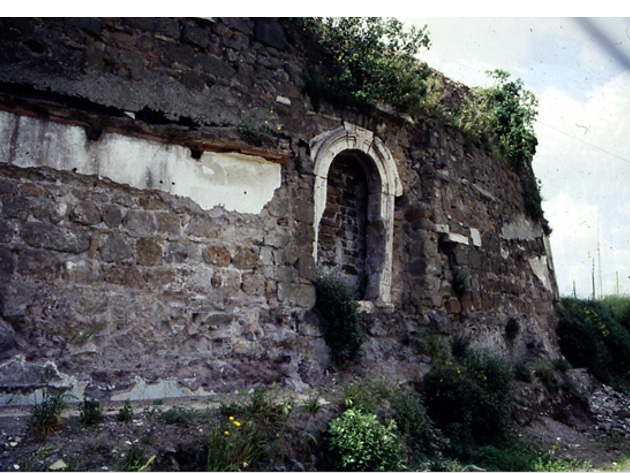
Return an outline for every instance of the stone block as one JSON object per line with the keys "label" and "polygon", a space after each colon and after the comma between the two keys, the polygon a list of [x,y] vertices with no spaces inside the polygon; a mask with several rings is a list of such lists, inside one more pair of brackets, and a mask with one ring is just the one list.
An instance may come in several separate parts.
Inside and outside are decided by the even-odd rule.
{"label": "stone block", "polygon": [[134,257],[133,240],[121,234],[114,234],[105,239],[99,248],[99,253],[103,261],[108,262],[115,262],[128,260]]}
{"label": "stone block", "polygon": [[106,269],[104,272],[106,282],[108,283],[122,286],[126,288],[141,289],[145,288],[145,281],[139,270],[134,266],[127,264],[120,264]]}
{"label": "stone block", "polygon": [[202,249],[202,255],[204,262],[212,266],[225,267],[229,266],[232,260],[232,256],[229,249],[225,247],[221,246],[210,246]]}
{"label": "stone block", "polygon": [[312,285],[288,283],[278,283],[278,299],[280,302],[293,304],[307,308],[310,308],[314,306],[316,298],[315,291],[315,287]]}
{"label": "stone block", "polygon": [[108,227],[112,228],[116,228],[122,223],[123,219],[123,210],[120,206],[113,204],[109,204],[104,206],[102,210],[101,215],[103,221]]}
{"label": "stone block", "polygon": [[16,270],[19,275],[51,280],[60,276],[61,268],[59,263],[60,255],[51,251],[39,249],[24,248],[19,253]]}
{"label": "stone block", "polygon": [[252,248],[239,247],[236,252],[232,260],[232,263],[235,268],[243,270],[250,269],[254,269],[257,267],[258,257],[258,251]]}
{"label": "stone block", "polygon": [[182,39],[193,44],[202,48],[206,48],[209,42],[208,33],[205,29],[195,24],[190,22],[185,22],[182,27]]}
{"label": "stone block", "polygon": [[100,212],[98,208],[93,202],[87,201],[83,201],[76,205],[72,210],[70,214],[70,220],[76,223],[83,225],[98,225],[101,221],[101,216]]}
{"label": "stone block", "polygon": [[26,243],[34,247],[47,249],[69,253],[79,254],[89,249],[91,241],[91,236],[87,231],[79,227],[63,227],[44,222],[27,222],[23,226],[20,232],[21,236]]}
{"label": "stone block", "polygon": [[1,198],[2,210],[2,216],[5,218],[15,218],[21,220],[26,220],[30,213],[30,207],[29,202],[25,197],[14,195],[6,195]]}
{"label": "stone block", "polygon": [[165,256],[165,261],[168,263],[181,263],[201,260],[201,251],[199,247],[193,243],[181,242],[172,242],[167,245]]}
{"label": "stone block", "polygon": [[153,234],[157,228],[154,216],[151,212],[133,209],[128,211],[123,221],[124,225],[129,231],[140,234]]}
{"label": "stone block", "polygon": [[317,266],[313,257],[311,254],[303,254],[299,259],[297,265],[298,272],[300,277],[305,278],[312,281],[315,281],[317,277]]}
{"label": "stone block", "polygon": [[211,281],[213,287],[217,289],[237,290],[241,288],[242,281],[241,280],[241,275],[238,271],[226,268],[220,268],[215,271],[212,276]]}
{"label": "stone block", "polygon": [[292,204],[293,210],[293,215],[295,219],[299,222],[310,224],[314,223],[314,217],[313,213],[314,211],[312,203],[307,201],[301,200],[297,200]]}
{"label": "stone block", "polygon": [[286,42],[284,35],[284,29],[277,22],[267,18],[258,18],[254,26],[254,39],[262,43],[267,46],[280,50],[284,49]]}
{"label": "stone block", "polygon": [[242,289],[245,294],[256,297],[260,297],[265,295],[265,286],[266,278],[262,274],[254,273],[247,273],[242,275]]}
{"label": "stone block", "polygon": [[157,230],[162,233],[165,233],[170,236],[179,236],[181,233],[181,225],[179,217],[175,215],[168,213],[157,213],[155,215],[157,227]]}
{"label": "stone block", "polygon": [[200,217],[192,217],[186,228],[186,233],[191,236],[200,237],[211,239],[218,237],[221,229],[221,223],[218,224],[212,220],[206,218]]}
{"label": "stone block", "polygon": [[136,262],[143,266],[153,266],[161,264],[163,260],[163,253],[162,246],[152,239],[139,239],[136,244]]}
{"label": "stone block", "polygon": [[11,241],[15,232],[14,228],[9,221],[5,220],[0,220],[0,243],[7,243]]}
{"label": "stone block", "polygon": [[15,269],[16,264],[14,255],[12,251],[8,248],[4,247],[0,247],[0,278],[5,279],[11,277]]}

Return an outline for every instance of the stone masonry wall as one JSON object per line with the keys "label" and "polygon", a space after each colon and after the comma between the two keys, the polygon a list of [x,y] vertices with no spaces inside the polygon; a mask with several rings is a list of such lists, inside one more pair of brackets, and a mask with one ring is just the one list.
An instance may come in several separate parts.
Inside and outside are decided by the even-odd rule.
{"label": "stone masonry wall", "polygon": [[[344,263],[370,278],[387,260],[382,242],[391,224],[391,304],[365,294],[365,339],[355,371],[412,380],[428,367],[422,341],[427,334],[469,337],[473,345],[484,346],[516,358],[528,355],[555,356],[558,347],[554,338],[556,287],[550,251],[540,224],[525,217],[520,179],[485,149],[466,146],[460,133],[428,112],[409,121],[382,110],[366,114],[324,103],[316,110],[305,91],[307,60],[289,20],[268,19],[130,18],[0,19],[0,345],[0,403],[25,402],[46,381],[73,388],[78,397],[88,394],[115,399],[199,395],[276,382],[302,388],[323,382],[335,372],[313,307],[318,263],[323,267],[335,248],[355,246]],[[350,168],[334,158],[327,185],[331,188],[321,224],[315,221],[316,155],[310,146],[341,128],[348,137],[348,150],[341,153],[363,161],[364,185],[352,190]],[[365,153],[382,145],[389,151],[403,194],[383,194],[385,171]],[[338,212],[332,207],[357,196],[357,215],[348,208],[342,220],[329,219]],[[395,198],[391,223],[378,216],[388,197]],[[521,327],[516,338],[507,338],[504,327],[511,318]],[[266,162],[265,172],[271,184],[256,182]],[[369,134],[373,141],[365,146],[356,140]],[[174,167],[187,172],[170,180]]]}

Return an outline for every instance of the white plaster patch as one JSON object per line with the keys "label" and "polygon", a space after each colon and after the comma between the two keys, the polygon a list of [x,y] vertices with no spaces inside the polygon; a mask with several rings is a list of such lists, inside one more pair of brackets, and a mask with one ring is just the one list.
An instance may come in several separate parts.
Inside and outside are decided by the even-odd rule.
{"label": "white plaster patch", "polygon": [[534,273],[543,284],[546,289],[550,291],[552,290],[551,285],[550,278],[546,256],[530,258],[529,257],[528,261]]}
{"label": "white plaster patch", "polygon": [[176,381],[162,381],[152,384],[148,384],[140,378],[136,377],[134,386],[130,391],[118,394],[111,397],[111,401],[120,401],[129,400],[131,401],[142,400],[163,399],[194,396],[195,397],[211,396],[212,392],[207,392],[201,387],[195,391],[182,386]]}
{"label": "white plaster patch", "polygon": [[271,200],[275,191],[281,184],[281,165],[260,158],[237,153],[217,153],[205,152],[199,161],[191,159],[189,148],[111,133],[106,133],[96,142],[88,140],[82,127],[66,125],[30,117],[20,116],[0,111],[0,161],[8,162],[21,167],[46,167],[108,178],[120,184],[126,184],[141,189],[155,189],[190,198],[206,210],[218,206],[243,213],[260,213],[265,204]]}
{"label": "white plaster patch", "polygon": [[532,220],[526,218],[523,214],[519,214],[514,220],[504,225],[502,229],[502,236],[509,240],[513,239],[522,240],[533,240],[544,235],[539,224],[535,224]]}

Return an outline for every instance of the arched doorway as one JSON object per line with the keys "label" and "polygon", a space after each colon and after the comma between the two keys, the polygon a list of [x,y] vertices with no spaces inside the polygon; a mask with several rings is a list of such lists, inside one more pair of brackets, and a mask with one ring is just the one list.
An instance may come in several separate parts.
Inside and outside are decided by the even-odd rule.
{"label": "arched doorway", "polygon": [[361,156],[353,152],[343,152],[333,160],[328,172],[325,208],[319,224],[318,232],[317,265],[319,274],[333,273],[342,276],[354,293],[356,299],[364,299],[367,285],[367,239],[368,217],[368,183]]}
{"label": "arched doorway", "polygon": [[393,158],[383,143],[368,130],[347,123],[342,127],[321,135],[310,141],[311,155],[315,165],[314,205],[315,209],[314,228],[315,237],[313,256],[321,271],[328,267],[342,273],[361,299],[372,301],[375,305],[389,305],[391,301],[391,280],[394,204],[394,198],[402,194],[402,189]]}

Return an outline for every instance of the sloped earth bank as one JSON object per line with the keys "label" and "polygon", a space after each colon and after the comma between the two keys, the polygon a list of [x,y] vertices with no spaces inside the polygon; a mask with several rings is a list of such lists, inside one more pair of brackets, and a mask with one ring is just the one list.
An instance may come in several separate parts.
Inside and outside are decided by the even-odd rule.
{"label": "sloped earth bank", "polygon": [[[161,403],[133,403],[133,419],[125,423],[117,419],[121,403],[106,406],[105,419],[95,426],[86,427],[81,423],[76,405],[65,410],[63,427],[45,440],[29,430],[30,408],[3,407],[0,411],[0,471],[35,471],[52,470],[85,471],[140,470],[154,456],[145,471],[191,471],[205,469],[207,438],[212,427],[226,422],[225,410],[221,415],[220,407],[244,399],[239,395],[222,396],[207,400],[172,400]],[[544,384],[537,380],[530,382],[515,382],[513,412],[517,433],[524,439],[530,440],[544,452],[555,447],[558,458],[589,460],[595,470],[614,468],[614,462],[630,452],[630,398],[594,381],[579,370],[570,370],[562,383],[558,377]],[[341,413],[342,383],[334,383],[318,391],[300,395],[283,392],[283,399],[291,396],[293,408],[269,453],[270,461],[252,466],[258,469],[281,471],[333,470],[325,451],[325,432],[328,422]],[[313,409],[314,399],[319,399],[319,409]]]}

